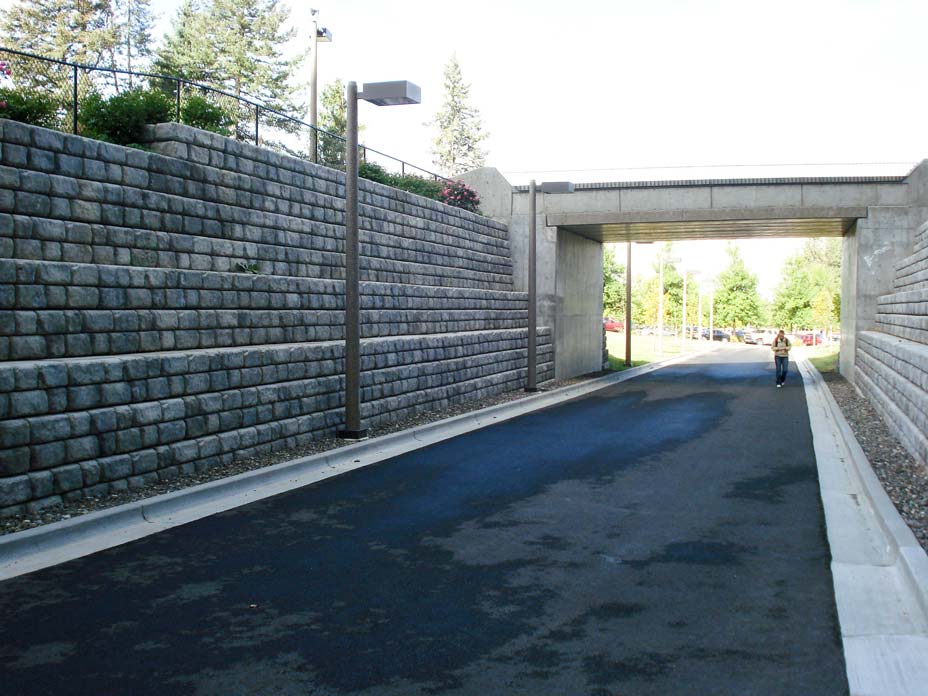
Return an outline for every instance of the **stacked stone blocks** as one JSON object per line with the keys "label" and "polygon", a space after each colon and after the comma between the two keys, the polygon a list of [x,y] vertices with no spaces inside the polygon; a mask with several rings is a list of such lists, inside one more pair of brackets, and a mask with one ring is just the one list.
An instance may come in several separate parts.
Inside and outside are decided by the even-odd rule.
{"label": "stacked stone blocks", "polygon": [[923,466],[928,465],[928,361],[928,221],[916,230],[914,251],[895,267],[894,293],[879,297],[875,330],[862,332],[858,335],[857,368],[857,384],[885,416],[887,422],[906,447]]}
{"label": "stacked stone blocks", "polygon": [[[140,486],[264,452],[299,446],[332,432],[343,423],[343,174],[180,125],[157,126],[149,132],[153,154],[0,120],[0,514],[12,514],[115,489]],[[524,383],[527,305],[525,294],[513,292],[507,229],[476,215],[370,182],[362,182],[362,413],[372,427],[418,412],[521,387]],[[551,331],[539,329],[540,380],[553,376]]]}

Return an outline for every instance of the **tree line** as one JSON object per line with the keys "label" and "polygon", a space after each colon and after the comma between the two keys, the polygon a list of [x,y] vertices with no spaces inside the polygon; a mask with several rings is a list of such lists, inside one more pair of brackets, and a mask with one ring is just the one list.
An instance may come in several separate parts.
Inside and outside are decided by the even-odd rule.
{"label": "tree line", "polygon": [[[840,323],[841,239],[807,239],[801,250],[785,261],[772,303],[764,300],[759,293],[757,276],[746,267],[739,248],[732,243],[727,247],[728,265],[715,279],[713,291],[714,326],[732,328],[776,326],[787,330],[818,329],[832,330]],[[632,326],[657,325],[660,302],[660,282],[657,274],[659,261],[654,261],[655,276],[632,278]],[[604,254],[604,315],[619,318],[625,317],[625,265],[618,261],[612,248],[606,247]],[[668,326],[681,326],[683,322],[683,276],[677,263],[665,260],[663,293],[664,323]],[[699,325],[699,295],[703,294],[701,325],[709,326],[709,292],[707,283],[690,273],[687,277],[687,325]],[[660,251],[665,259],[673,257],[673,243],[666,243]]]}
{"label": "tree line", "polygon": [[[286,47],[296,35],[294,28],[286,28],[290,10],[278,0],[183,0],[164,39],[156,46],[152,34],[154,19],[150,0],[21,0],[10,7],[0,23],[5,46],[42,56],[99,68],[154,72],[212,86],[235,95],[257,101],[269,108],[289,115],[305,114],[304,85],[297,83],[297,71],[314,46],[310,43],[294,55]],[[470,104],[469,85],[464,81],[458,61],[454,55],[444,68],[444,103],[432,122],[438,132],[433,141],[433,162],[447,177],[484,165],[485,153],[481,146],[487,137],[477,109]],[[338,79],[321,90],[320,128],[340,136],[345,135],[346,119],[345,84]],[[340,141],[322,139],[323,161],[337,163],[342,157]]]}

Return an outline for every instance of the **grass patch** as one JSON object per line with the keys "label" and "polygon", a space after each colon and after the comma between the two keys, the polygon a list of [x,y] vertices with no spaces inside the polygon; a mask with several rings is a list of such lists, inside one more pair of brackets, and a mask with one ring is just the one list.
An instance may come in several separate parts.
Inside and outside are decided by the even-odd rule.
{"label": "grass patch", "polygon": [[[691,340],[684,340],[678,337],[665,336],[663,341],[662,352],[657,351],[657,338],[653,336],[640,336],[633,333],[632,340],[632,368],[642,365],[691,352],[706,344]],[[629,369],[624,365],[625,351],[625,333],[607,332],[607,348],[609,356],[609,368],[613,370],[620,370]]]}
{"label": "grass patch", "polygon": [[839,348],[835,346],[818,346],[813,349],[808,350],[807,357],[810,363],[822,374],[836,372],[838,363]]}

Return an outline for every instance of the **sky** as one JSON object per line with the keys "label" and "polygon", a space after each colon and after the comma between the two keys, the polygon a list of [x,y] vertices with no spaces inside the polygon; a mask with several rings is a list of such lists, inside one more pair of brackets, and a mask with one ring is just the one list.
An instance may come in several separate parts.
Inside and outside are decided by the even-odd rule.
{"label": "sky", "polygon": [[[514,185],[546,180],[603,181],[646,179],[904,173],[928,154],[925,30],[928,25],[928,3],[924,0],[781,0],[775,3],[746,0],[470,0],[464,4],[422,0],[280,0],[290,8],[299,47],[310,37],[309,7],[319,9],[319,22],[333,32],[333,42],[319,46],[319,85],[338,79],[362,82],[407,79],[422,87],[422,105],[381,108],[362,102],[359,111],[365,144],[423,167],[431,168],[432,121],[443,100],[442,70],[451,56],[456,54],[487,133],[487,164],[500,170]],[[798,245],[794,239],[776,246],[758,240],[756,253],[745,246],[745,259],[763,261],[757,271],[767,294],[781,262]],[[168,29],[180,0],[151,0],[162,32]],[[714,243],[695,249],[707,265],[723,256]]]}

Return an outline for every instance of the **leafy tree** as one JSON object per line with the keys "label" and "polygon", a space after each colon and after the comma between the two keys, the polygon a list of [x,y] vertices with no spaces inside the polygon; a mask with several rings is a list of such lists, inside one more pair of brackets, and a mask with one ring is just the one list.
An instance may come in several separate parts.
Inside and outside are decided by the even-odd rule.
{"label": "leafy tree", "polygon": [[439,134],[433,141],[433,163],[449,177],[454,177],[462,173],[483,166],[486,154],[479,146],[487,136],[484,132],[478,111],[468,104],[470,86],[464,82],[456,56],[452,56],[444,70],[445,101],[433,123],[438,126]]}
{"label": "leafy tree", "polygon": [[730,243],[727,249],[729,257],[729,266],[719,274],[717,281],[717,289],[715,293],[715,323],[720,326],[729,326],[733,328],[757,323],[760,318],[760,298],[757,287],[758,281],[756,275],[749,272],[745,266],[739,247]]}
{"label": "leafy tree", "polygon": [[624,264],[619,264],[615,257],[615,249],[611,246],[605,246],[603,261],[603,306],[604,316],[610,316],[624,319],[625,313],[626,279],[625,274],[626,268]]}
{"label": "leafy tree", "polygon": [[839,321],[841,273],[841,239],[809,239],[800,252],[785,261],[780,283],[777,287],[772,315],[774,322],[781,327],[797,328],[829,328]]}
{"label": "leafy tree", "polygon": [[[15,49],[47,57],[94,66],[105,64],[106,58],[112,56],[118,40],[114,10],[114,3],[110,0],[24,0],[16,3],[7,10],[2,21],[5,43]],[[23,75],[18,75],[16,80],[25,79]]]}

